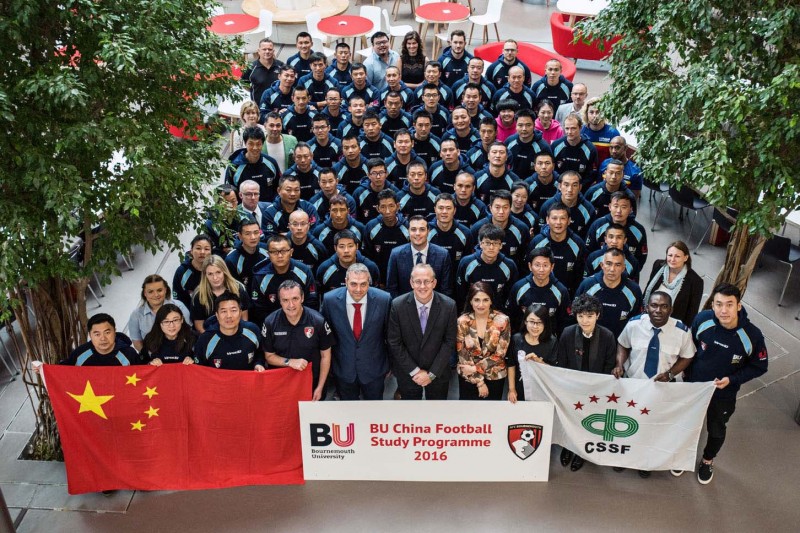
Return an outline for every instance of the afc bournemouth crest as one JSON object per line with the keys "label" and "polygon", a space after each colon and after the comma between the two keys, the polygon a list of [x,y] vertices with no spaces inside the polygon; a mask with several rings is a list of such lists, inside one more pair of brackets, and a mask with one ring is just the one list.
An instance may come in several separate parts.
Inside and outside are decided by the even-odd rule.
{"label": "afc bournemouth crest", "polygon": [[269,293],[268,298],[271,303],[275,303],[277,299],[277,295],[275,294],[270,294]]}
{"label": "afc bournemouth crest", "polygon": [[310,339],[313,336],[314,332],[314,327],[305,327],[304,330],[306,337]]}
{"label": "afc bournemouth crest", "polygon": [[220,368],[222,363],[222,359],[216,358],[214,360],[213,358],[213,363],[216,368]]}
{"label": "afc bournemouth crest", "polygon": [[542,440],[543,432],[543,426],[530,424],[517,424],[508,426],[507,435],[508,442],[511,450],[516,456],[522,460],[529,458],[538,448]]}

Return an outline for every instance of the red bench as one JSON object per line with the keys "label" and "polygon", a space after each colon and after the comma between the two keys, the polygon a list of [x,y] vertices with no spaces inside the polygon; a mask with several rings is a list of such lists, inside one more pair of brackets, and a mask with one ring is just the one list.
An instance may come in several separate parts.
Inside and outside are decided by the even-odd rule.
{"label": "red bench", "polygon": [[[527,65],[533,73],[544,76],[546,62],[551,59],[558,59],[562,65],[562,73],[568,80],[572,81],[576,73],[576,67],[573,61],[564,56],[529,43],[522,42],[518,42],[518,59]],[[486,44],[476,47],[473,52],[473,55],[480,58],[489,63],[496,61],[502,54],[504,43],[503,41]]]}

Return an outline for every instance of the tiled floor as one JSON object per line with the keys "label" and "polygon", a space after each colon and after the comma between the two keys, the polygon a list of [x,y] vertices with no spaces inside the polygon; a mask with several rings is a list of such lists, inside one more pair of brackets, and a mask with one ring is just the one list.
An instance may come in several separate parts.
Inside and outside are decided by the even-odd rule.
{"label": "tiled floor", "polygon": [[[800,512],[797,495],[800,484],[800,430],[793,420],[800,396],[800,323],[794,320],[800,301],[796,274],[787,291],[784,309],[776,305],[787,267],[766,260],[753,277],[744,301],[752,320],[765,332],[770,352],[770,372],[743,387],[726,444],[718,459],[713,483],[701,487],[690,472],[677,479],[662,471],[643,481],[633,472],[618,473],[589,464],[577,474],[564,470],[553,456],[550,482],[541,484],[310,482],[303,486],[277,487],[246,487],[222,490],[181,492],[119,492],[107,498],[100,495],[68,496],[62,464],[16,460],[34,428],[32,412],[19,380],[0,386],[0,486],[21,532],[156,531],[348,531],[598,531],[797,531]],[[179,254],[163,252],[155,256],[141,252],[135,255],[135,271],[125,272],[105,289],[102,311],[111,313],[121,325],[127,322],[132,294],[138,294],[143,276],[155,272],[166,255],[161,273],[171,280]],[[506,1],[500,26],[501,38],[511,37],[550,47],[548,16],[556,8]],[[653,258],[661,257],[669,241],[685,237],[689,225],[676,220],[677,210],[668,205],[656,231],[649,234],[650,260],[643,270],[649,273]],[[692,258],[710,290],[725,251],[706,245]],[[592,94],[600,94],[610,85],[602,71],[579,69],[576,80],[587,83]],[[649,230],[654,212],[645,192],[639,219]],[[701,218],[689,245],[694,246],[705,226]],[[485,0],[474,1],[478,13],[485,11]],[[400,15],[398,23],[414,23],[407,15]],[[278,56],[284,59],[293,52],[287,47]],[[391,10],[391,2],[384,0],[376,3]]]}

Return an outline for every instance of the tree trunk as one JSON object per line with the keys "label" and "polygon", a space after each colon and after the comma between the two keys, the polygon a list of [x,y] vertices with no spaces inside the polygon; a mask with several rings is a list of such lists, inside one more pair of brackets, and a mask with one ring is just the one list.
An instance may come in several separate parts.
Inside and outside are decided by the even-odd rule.
{"label": "tree trunk", "polygon": [[[748,226],[742,225],[735,228],[727,246],[725,261],[715,281],[714,286],[724,283],[729,283],[738,287],[744,296],[749,280],[752,274],[759,256],[766,240],[762,235],[751,235]],[[708,298],[702,309],[711,309],[711,298]]]}
{"label": "tree trunk", "polygon": [[53,411],[46,391],[38,374],[33,374],[30,363],[35,360],[51,364],[56,364],[67,357],[71,351],[86,339],[85,321],[80,318],[86,315],[84,291],[89,280],[81,280],[71,283],[52,277],[45,283],[34,288],[28,287],[22,281],[16,288],[14,295],[14,315],[19,325],[25,350],[18,350],[23,381],[27,387],[29,399],[36,417],[36,428],[31,447],[28,451],[30,458],[41,460],[63,460],[63,454]]}

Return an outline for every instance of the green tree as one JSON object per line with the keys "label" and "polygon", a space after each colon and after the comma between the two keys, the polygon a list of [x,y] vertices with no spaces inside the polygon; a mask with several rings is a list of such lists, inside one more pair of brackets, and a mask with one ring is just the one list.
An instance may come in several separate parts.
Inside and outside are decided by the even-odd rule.
{"label": "green tree", "polygon": [[730,0],[699,0],[688,2],[669,0],[617,0],[595,19],[581,22],[583,30],[597,37],[623,35],[610,56],[612,87],[603,100],[603,109],[618,123],[626,116],[639,141],[637,157],[649,179],[699,189],[714,206],[735,208],[740,212],[727,249],[725,262],[715,281],[733,283],[744,291],[766,238],[783,223],[787,210],[797,209],[799,203],[800,157],[800,7],[798,0],[764,0],[756,3]]}
{"label": "green tree", "polygon": [[[117,258],[138,244],[151,251],[166,245],[178,246],[178,236],[189,224],[197,224],[197,209],[205,186],[219,174],[217,136],[200,109],[200,102],[214,102],[231,92],[230,64],[237,58],[236,41],[222,39],[206,30],[212,0],[117,0],[110,2],[91,0],[10,0],[0,2],[0,281],[4,312],[13,314],[21,325],[24,346],[30,357],[54,364],[86,339],[86,285],[95,273],[105,280],[117,271]],[[37,414],[36,456],[59,457],[60,447],[50,407],[43,390],[26,374],[25,379],[41,402],[33,401]],[[173,138],[165,124],[179,124],[197,135],[198,143]],[[72,247],[83,236],[84,247]]]}

